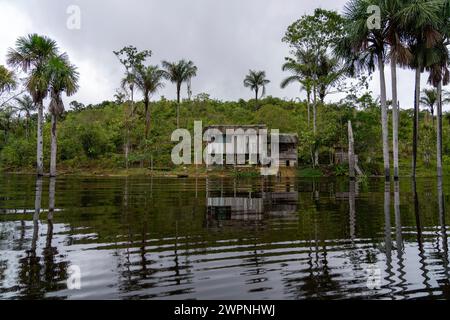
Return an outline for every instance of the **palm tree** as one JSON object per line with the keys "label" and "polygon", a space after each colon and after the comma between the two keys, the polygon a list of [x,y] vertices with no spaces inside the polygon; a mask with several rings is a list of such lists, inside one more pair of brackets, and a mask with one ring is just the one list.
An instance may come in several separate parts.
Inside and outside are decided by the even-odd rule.
{"label": "palm tree", "polygon": [[131,116],[135,115],[134,114],[134,89],[136,81],[136,73],[134,72],[129,72],[127,71],[124,78],[121,81],[121,88],[127,93],[129,89],[131,104]]}
{"label": "palm tree", "polygon": [[7,63],[14,67],[21,67],[23,71],[30,74],[26,82],[26,87],[32,98],[34,103],[37,107],[38,113],[37,144],[37,172],[38,176],[42,176],[44,171],[43,164],[43,101],[47,95],[48,87],[48,83],[43,72],[49,59],[57,54],[57,47],[56,42],[47,37],[35,34],[31,34],[27,36],[18,38],[14,49],[10,48],[7,55]]}
{"label": "palm tree", "polygon": [[164,87],[163,79],[164,79],[165,72],[158,67],[160,66],[144,66],[136,69],[136,85],[141,91],[144,97],[145,115],[146,122],[145,131],[145,137],[148,138],[148,134],[150,127],[150,112],[149,107],[150,95],[158,91],[159,89]]}
{"label": "palm tree", "polygon": [[[443,95],[442,86],[447,85],[450,81],[450,72],[448,67],[450,60],[450,53],[447,46],[450,38],[450,26],[449,22],[450,14],[450,4],[447,0],[439,13],[439,31],[441,36],[439,40],[429,52],[429,65],[425,68],[430,72],[428,82],[436,88],[434,96],[437,107],[437,170],[438,177],[442,177],[442,107],[443,103],[447,103],[449,100],[448,94],[444,100]],[[434,107],[434,104],[429,103],[431,107]],[[434,115],[433,117],[433,127],[434,125]],[[432,93],[430,98],[434,97]],[[429,98],[429,102],[433,101]]]}
{"label": "palm tree", "polygon": [[392,108],[393,159],[394,171],[394,179],[398,179],[399,175],[399,155],[398,144],[399,110],[397,84],[397,65],[406,66],[410,63],[412,57],[409,48],[404,44],[403,37],[404,31],[401,26],[400,19],[397,14],[402,7],[402,0],[391,0],[387,1],[382,1],[381,4],[382,15],[385,16],[386,22],[386,29],[387,41],[389,45],[389,56],[391,72]]}
{"label": "palm tree", "polygon": [[265,71],[259,71],[249,70],[249,74],[245,77],[244,82],[243,81],[245,87],[249,87],[252,91],[255,91],[255,100],[258,101],[258,95],[260,88],[262,89],[261,96],[261,97],[265,95],[265,87],[269,82],[270,84],[270,80],[266,79],[266,76]]}
{"label": "palm tree", "polygon": [[300,89],[305,90],[307,95],[307,111],[308,127],[310,124],[310,112],[311,96],[313,88],[313,69],[315,64],[315,60],[314,55],[312,50],[303,50],[301,49],[296,51],[295,58],[286,58],[287,62],[283,63],[282,70],[284,71],[288,71],[293,74],[284,79],[281,83],[281,88],[286,88],[289,84],[294,83],[300,83]]}
{"label": "palm tree", "polygon": [[439,15],[442,9],[443,1],[416,0],[414,1],[406,1],[396,15],[400,18],[400,25],[404,31],[412,56],[410,67],[415,70],[415,86],[414,107],[413,140],[412,172],[412,176],[416,177],[417,159],[418,133],[419,110],[420,100],[420,82],[421,74],[428,65],[433,64],[433,61],[430,61],[430,54],[432,49],[442,38],[438,31]]}
{"label": "palm tree", "polygon": [[387,35],[386,30],[386,19],[382,16],[380,29],[369,29],[367,25],[368,15],[367,10],[369,5],[377,4],[380,0],[375,0],[371,1],[365,0],[350,0],[345,7],[344,17],[347,19],[346,30],[347,35],[339,41],[335,51],[339,56],[344,58],[351,65],[352,69],[367,69],[372,72],[377,64],[380,77],[380,95],[381,111],[382,133],[383,149],[384,173],[387,180],[390,176],[389,142],[388,137],[388,121],[386,91],[386,85],[384,69],[386,58]]}
{"label": "palm tree", "polygon": [[36,107],[32,99],[29,95],[25,95],[22,97],[16,97],[15,100],[17,105],[15,109],[19,112],[24,112],[26,117],[26,137],[28,140],[29,136],[29,123],[31,115],[32,112],[36,110]]}
{"label": "palm tree", "polygon": [[115,102],[116,104],[120,104],[124,103],[126,97],[126,93],[121,89],[116,89],[116,93],[114,94]]}
{"label": "palm tree", "polygon": [[64,52],[64,54],[50,58],[45,69],[45,74],[48,80],[49,84],[50,97],[51,99],[49,106],[49,111],[51,115],[51,147],[50,170],[50,176],[55,178],[56,174],[57,139],[57,119],[64,111],[64,105],[61,96],[64,91],[67,96],[73,95],[78,89],[78,81],[79,75],[75,66],[70,63],[67,55]]}
{"label": "palm tree", "polygon": [[162,61],[162,66],[165,70],[164,69],[164,74],[165,78],[171,82],[176,84],[177,96],[177,129],[179,126],[179,113],[180,97],[181,87],[184,82],[189,83],[193,77],[197,76],[197,68],[191,60],[187,61],[183,59],[177,62]]}
{"label": "palm tree", "polygon": [[0,98],[4,92],[8,92],[15,89],[17,85],[16,76],[14,72],[9,70],[2,65],[0,65]]}
{"label": "palm tree", "polygon": [[437,94],[438,96],[437,90],[433,89],[435,88],[429,89],[426,88],[422,90],[422,96],[420,99],[420,104],[424,106],[429,109],[430,113],[431,113],[433,126],[434,128],[434,116],[435,106],[437,102],[438,99]]}

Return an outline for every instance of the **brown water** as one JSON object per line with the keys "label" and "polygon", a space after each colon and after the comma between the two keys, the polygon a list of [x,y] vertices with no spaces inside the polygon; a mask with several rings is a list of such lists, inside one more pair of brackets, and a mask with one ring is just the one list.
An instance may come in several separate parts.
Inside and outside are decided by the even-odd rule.
{"label": "brown water", "polygon": [[[393,299],[416,298],[450,298],[446,205],[449,201],[449,181],[440,186],[436,179],[418,179],[415,187],[409,179],[385,185],[384,180],[369,180],[364,183],[351,183],[347,180],[278,180],[188,179],[62,178],[37,181],[32,177],[0,175],[0,299],[7,299],[237,299],[300,299],[313,298],[336,299],[357,297]],[[80,289],[68,290],[67,281],[74,266],[80,270]]]}

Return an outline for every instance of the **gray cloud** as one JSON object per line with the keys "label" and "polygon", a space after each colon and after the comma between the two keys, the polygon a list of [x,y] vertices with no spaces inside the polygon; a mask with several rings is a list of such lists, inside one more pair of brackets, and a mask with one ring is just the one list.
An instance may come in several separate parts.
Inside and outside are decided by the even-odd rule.
{"label": "gray cloud", "polygon": [[[18,0],[11,1],[0,0],[1,13],[0,32],[0,63],[4,63],[4,57],[7,47],[14,46],[14,39],[29,32],[35,32],[48,35],[56,40],[63,51],[67,52],[81,72],[81,89],[73,98],[86,103],[93,103],[112,98],[123,72],[112,51],[131,44],[141,49],[150,49],[154,52],[149,62],[157,65],[162,59],[173,60],[184,58],[193,60],[199,69],[198,76],[193,81],[193,93],[208,92],[212,97],[225,100],[248,99],[254,95],[242,85],[242,81],[249,68],[265,70],[271,82],[267,88],[267,94],[289,99],[300,95],[298,87],[293,85],[285,89],[280,89],[279,84],[285,75],[281,70],[281,65],[289,50],[281,39],[288,25],[306,13],[311,13],[316,6],[341,11],[346,0],[318,0],[314,1],[302,0],[139,0]],[[412,73],[408,71],[401,71],[399,77],[401,103],[403,107],[412,105],[413,92]],[[69,5],[78,5],[81,9],[81,30],[70,30],[66,28],[67,15],[66,10]],[[155,98],[162,95],[172,99],[175,95],[174,85],[168,84]],[[379,90],[376,76],[370,87],[377,96]]]}

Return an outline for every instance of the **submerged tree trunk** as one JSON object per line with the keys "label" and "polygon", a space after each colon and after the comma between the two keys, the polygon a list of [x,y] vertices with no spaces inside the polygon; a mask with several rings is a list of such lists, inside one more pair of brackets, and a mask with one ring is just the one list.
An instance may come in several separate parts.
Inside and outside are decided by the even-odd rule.
{"label": "submerged tree trunk", "polygon": [[51,148],[50,169],[50,175],[51,177],[55,177],[57,173],[56,172],[56,168],[57,148],[57,117],[54,113],[51,116]]}
{"label": "submerged tree trunk", "polygon": [[39,102],[38,103],[38,108],[37,139],[37,175],[41,177],[44,173],[43,160],[43,102],[41,101]]}
{"label": "submerged tree trunk", "polygon": [[397,76],[396,69],[397,67],[395,57],[391,57],[391,71],[392,93],[392,110],[393,134],[393,150],[394,172],[394,179],[398,179],[399,175],[399,161],[398,138],[399,114],[398,98],[397,93]]}
{"label": "submerged tree trunk", "polygon": [[388,125],[388,118],[386,102],[386,89],[384,69],[384,62],[382,56],[379,56],[378,59],[380,78],[381,107],[382,136],[383,144],[384,175],[387,180],[390,176],[390,165],[389,148]]}
{"label": "submerged tree trunk", "polygon": [[412,167],[412,176],[416,178],[417,159],[418,137],[418,124],[419,112],[420,90],[420,82],[421,74],[420,67],[417,67],[415,71],[415,96],[414,101],[413,134],[413,144]]}
{"label": "submerged tree trunk", "polygon": [[437,90],[437,173],[438,177],[442,177],[442,123],[442,81],[438,83]]}

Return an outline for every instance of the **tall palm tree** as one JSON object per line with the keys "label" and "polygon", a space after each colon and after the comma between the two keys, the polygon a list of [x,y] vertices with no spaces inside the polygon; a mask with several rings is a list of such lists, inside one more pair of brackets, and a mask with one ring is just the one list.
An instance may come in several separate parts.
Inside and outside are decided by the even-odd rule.
{"label": "tall palm tree", "polygon": [[397,65],[406,66],[409,64],[412,58],[411,52],[404,42],[404,31],[401,26],[400,18],[398,15],[398,11],[402,8],[403,0],[380,1],[382,14],[386,20],[386,29],[387,41],[389,45],[389,56],[391,73],[392,107],[392,123],[393,155],[394,179],[399,179],[399,152],[398,148],[399,144],[398,139],[399,115],[399,105],[397,85]]}
{"label": "tall palm tree", "polygon": [[442,87],[450,82],[450,73],[449,69],[450,55],[447,45],[449,44],[450,36],[450,4],[447,0],[442,6],[442,8],[438,15],[439,19],[438,29],[441,36],[439,40],[430,51],[429,56],[429,65],[425,68],[430,72],[428,82],[436,88],[435,95],[437,106],[437,168],[437,176],[442,178],[442,106],[444,102],[448,102],[448,96],[444,100]]}
{"label": "tall palm tree", "polygon": [[197,76],[197,68],[191,60],[187,61],[183,59],[177,62],[162,61],[162,66],[164,69],[164,74],[165,78],[171,82],[176,84],[177,98],[177,129],[179,126],[179,111],[180,99],[181,87],[184,82],[189,83],[193,77]]}
{"label": "tall palm tree", "polygon": [[281,83],[281,88],[286,88],[289,84],[296,83],[300,83],[300,89],[306,91],[307,97],[306,104],[307,102],[307,111],[308,127],[310,124],[310,114],[311,96],[313,88],[313,70],[315,63],[315,58],[312,50],[305,50],[301,49],[296,51],[294,58],[287,58],[285,62],[282,67],[282,70],[291,72],[293,74],[285,78]]}
{"label": "tall palm tree", "polygon": [[378,67],[380,79],[380,95],[381,111],[382,133],[383,148],[384,174],[387,180],[390,176],[389,142],[388,137],[388,120],[386,90],[386,85],[384,68],[386,60],[387,48],[386,19],[382,16],[380,29],[369,29],[367,23],[369,16],[367,10],[369,5],[377,5],[382,0],[350,0],[346,5],[344,11],[344,16],[347,21],[346,26],[346,36],[340,39],[335,51],[340,56],[348,60],[353,70],[362,69],[367,69],[372,72],[377,64]]}
{"label": "tall palm tree", "polygon": [[16,76],[14,72],[9,70],[2,65],[0,65],[0,98],[4,92],[8,92],[15,89],[17,85]]}
{"label": "tall palm tree", "polygon": [[249,74],[245,77],[244,82],[243,81],[245,87],[249,87],[252,91],[255,91],[255,100],[257,101],[259,96],[258,95],[260,89],[262,89],[260,98],[261,97],[265,95],[265,87],[269,82],[270,84],[270,80],[266,79],[266,76],[265,71],[259,71],[249,70]]}
{"label": "tall palm tree", "polygon": [[148,138],[148,134],[150,127],[150,112],[149,107],[150,95],[158,91],[159,89],[164,87],[163,81],[165,73],[157,65],[155,66],[142,66],[136,70],[136,85],[141,91],[144,97],[145,115],[146,122],[145,129],[145,137]]}
{"label": "tall palm tree", "polygon": [[28,140],[29,136],[29,122],[31,117],[31,113],[35,111],[36,107],[32,99],[29,95],[24,95],[21,97],[17,97],[15,98],[16,104],[16,110],[19,112],[23,112],[25,113],[26,121],[26,137]]}
{"label": "tall palm tree", "polygon": [[56,174],[57,142],[57,119],[64,111],[64,106],[61,95],[64,93],[68,96],[73,95],[78,89],[78,81],[79,75],[75,66],[70,63],[66,53],[50,58],[45,69],[45,74],[48,80],[49,84],[50,97],[51,99],[49,106],[49,111],[51,115],[51,147],[50,170],[50,176],[55,178]]}
{"label": "tall palm tree", "polygon": [[28,73],[28,78],[26,82],[27,89],[37,107],[38,113],[37,144],[37,172],[38,176],[42,176],[44,171],[43,164],[43,101],[47,95],[48,87],[48,83],[44,74],[44,70],[48,60],[56,55],[58,50],[56,42],[47,37],[35,34],[31,34],[27,36],[18,38],[14,49],[10,48],[7,55],[7,63],[14,67],[21,67],[24,72]]}
{"label": "tall palm tree", "polygon": [[405,1],[401,8],[397,14],[400,20],[400,25],[405,32],[406,39],[408,43],[412,56],[410,67],[415,70],[415,86],[414,107],[413,140],[412,172],[412,176],[416,177],[417,161],[418,133],[419,110],[420,100],[420,84],[421,74],[429,64],[433,64],[433,61],[430,61],[430,54],[432,49],[442,38],[438,30],[438,25],[440,21],[439,13],[441,12],[444,2],[440,0],[416,0],[412,1]]}

